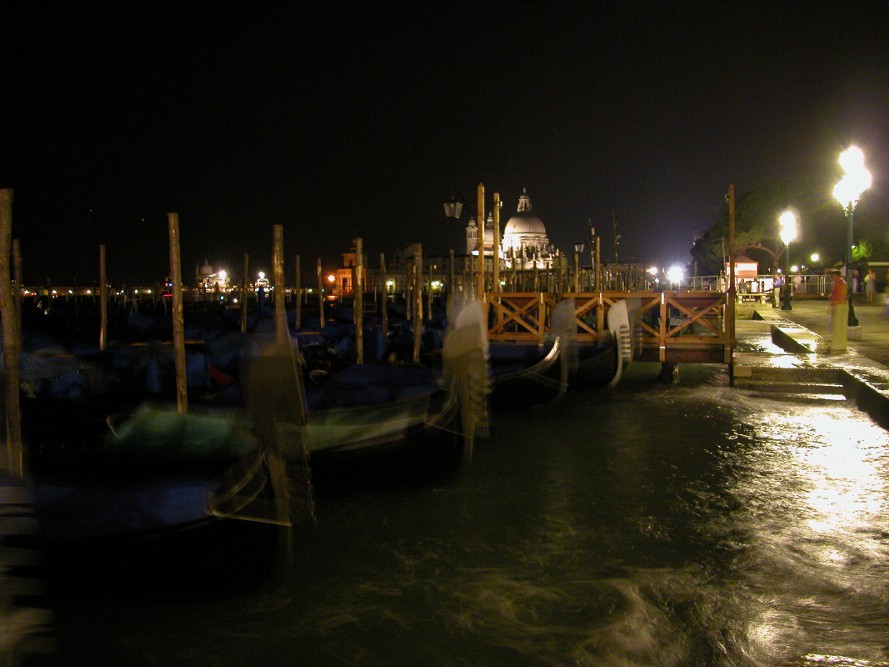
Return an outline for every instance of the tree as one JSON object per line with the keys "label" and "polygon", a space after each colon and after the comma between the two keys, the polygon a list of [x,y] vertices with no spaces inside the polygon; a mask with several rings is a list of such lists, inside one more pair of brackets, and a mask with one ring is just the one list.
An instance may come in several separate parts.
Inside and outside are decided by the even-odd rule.
{"label": "tree", "polygon": [[[782,211],[788,208],[796,209],[800,222],[800,236],[794,243],[798,245],[800,258],[818,251],[826,265],[843,260],[846,228],[843,222],[843,211],[832,195],[832,188],[837,179],[835,173],[824,176],[780,180],[763,183],[736,196],[735,225],[735,252],[765,262],[769,270],[774,270],[776,260],[785,248],[778,235],[778,219]],[[728,253],[729,215],[727,206],[722,216],[692,245],[691,254],[703,274],[710,272],[717,273],[723,270],[723,260],[720,253],[719,241],[723,240]],[[858,238],[863,238],[866,228],[863,224]],[[856,211],[856,227],[858,224],[858,211]]]}

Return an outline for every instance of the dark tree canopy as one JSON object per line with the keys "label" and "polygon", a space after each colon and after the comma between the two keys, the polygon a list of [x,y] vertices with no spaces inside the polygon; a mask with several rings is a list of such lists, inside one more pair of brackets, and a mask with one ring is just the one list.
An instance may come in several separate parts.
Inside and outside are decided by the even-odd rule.
{"label": "dark tree canopy", "polygon": [[[828,176],[770,181],[735,196],[735,254],[748,256],[760,262],[763,272],[775,269],[776,258],[784,253],[785,247],[780,237],[779,217],[785,209],[793,210],[798,216],[797,238],[790,244],[796,261],[806,264],[812,253],[818,253],[821,258],[816,266],[823,267],[844,261],[847,226],[845,214],[831,192],[838,177],[832,174]],[[700,275],[715,275],[721,271],[729,251],[729,212],[727,204],[723,214],[694,244],[691,253]],[[879,217],[868,210],[866,206],[860,205],[855,210],[853,243],[859,246],[855,259],[889,258],[889,236]]]}

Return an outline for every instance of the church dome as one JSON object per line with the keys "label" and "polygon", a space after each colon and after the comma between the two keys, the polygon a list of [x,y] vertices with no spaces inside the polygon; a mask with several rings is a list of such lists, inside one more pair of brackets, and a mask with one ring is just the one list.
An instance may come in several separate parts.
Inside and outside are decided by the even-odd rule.
{"label": "church dome", "polygon": [[530,197],[525,190],[520,197],[517,213],[509,219],[504,229],[504,236],[524,235],[546,235],[545,227],[541,219],[533,213]]}
{"label": "church dome", "polygon": [[546,234],[543,222],[536,216],[532,214],[517,214],[509,219],[505,229],[505,234]]}

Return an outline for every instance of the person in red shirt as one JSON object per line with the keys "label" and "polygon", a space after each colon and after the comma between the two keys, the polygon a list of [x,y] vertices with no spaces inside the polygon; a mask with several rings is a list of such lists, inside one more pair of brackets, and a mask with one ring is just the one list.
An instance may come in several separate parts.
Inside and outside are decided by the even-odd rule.
{"label": "person in red shirt", "polygon": [[834,270],[830,272],[833,283],[830,299],[830,306],[841,303],[846,303],[848,294],[847,291],[847,283],[843,278],[839,270]]}
{"label": "person in red shirt", "polygon": [[847,349],[848,319],[848,285],[838,270],[834,270],[830,272],[833,283],[832,291],[829,300],[831,353],[843,352]]}

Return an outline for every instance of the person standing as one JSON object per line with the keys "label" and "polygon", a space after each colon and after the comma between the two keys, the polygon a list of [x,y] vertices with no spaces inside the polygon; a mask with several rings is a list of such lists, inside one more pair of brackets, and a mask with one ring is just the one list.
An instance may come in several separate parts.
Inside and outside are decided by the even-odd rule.
{"label": "person standing", "polygon": [[876,284],[876,275],[873,269],[869,269],[864,279],[866,299],[866,303],[872,303],[874,299]]}
{"label": "person standing", "polygon": [[780,300],[780,293],[783,283],[781,276],[778,274],[776,274],[773,280],[773,296],[772,303],[773,307],[777,308],[779,304]]}
{"label": "person standing", "polygon": [[830,274],[833,282],[832,290],[829,301],[830,327],[830,348],[832,353],[844,352],[847,348],[848,322],[848,287],[839,270],[832,270]]}

